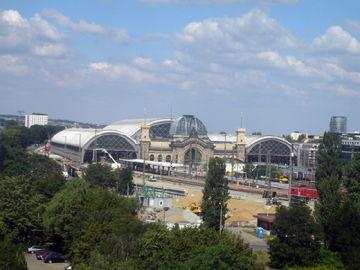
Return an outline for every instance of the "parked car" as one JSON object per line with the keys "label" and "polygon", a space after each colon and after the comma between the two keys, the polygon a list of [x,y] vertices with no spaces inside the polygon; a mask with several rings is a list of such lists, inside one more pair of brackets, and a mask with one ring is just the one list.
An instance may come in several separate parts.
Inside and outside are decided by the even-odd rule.
{"label": "parked car", "polygon": [[27,249],[27,253],[32,253],[32,254],[38,251],[41,251],[46,250],[42,247],[38,246],[32,246]]}
{"label": "parked car", "polygon": [[156,182],[158,178],[154,175],[150,175],[148,179],[149,179],[150,182]]}
{"label": "parked car", "polygon": [[53,252],[49,253],[44,259],[44,262],[47,263],[61,262],[65,262],[66,261],[64,256],[61,254]]}
{"label": "parked car", "polygon": [[50,253],[52,252],[47,250],[46,250],[43,250],[35,252],[36,256],[36,257],[38,260],[42,260]]}

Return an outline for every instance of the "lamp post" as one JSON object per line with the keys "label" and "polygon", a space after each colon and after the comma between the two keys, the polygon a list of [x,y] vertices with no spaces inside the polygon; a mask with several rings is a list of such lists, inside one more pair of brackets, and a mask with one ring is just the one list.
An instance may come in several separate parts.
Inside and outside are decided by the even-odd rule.
{"label": "lamp post", "polygon": [[222,230],[222,204],[223,203],[219,202],[220,207],[220,211],[219,226],[219,234],[221,234]]}
{"label": "lamp post", "polygon": [[288,191],[288,195],[289,207],[291,203],[291,188],[292,184],[293,170],[293,159],[294,155],[293,148],[290,155],[290,168],[291,168],[290,172],[289,183]]}

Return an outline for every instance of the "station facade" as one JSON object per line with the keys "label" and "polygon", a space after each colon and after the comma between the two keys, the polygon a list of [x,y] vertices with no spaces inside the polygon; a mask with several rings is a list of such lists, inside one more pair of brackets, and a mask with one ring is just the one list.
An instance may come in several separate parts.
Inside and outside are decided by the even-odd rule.
{"label": "station facade", "polygon": [[265,163],[270,156],[271,163],[285,165],[290,163],[290,157],[292,150],[292,145],[283,138],[275,136],[261,136],[255,135],[247,136],[245,128],[238,128],[234,134],[219,133],[215,134],[209,134],[206,127],[202,121],[193,115],[184,115],[177,118],[137,119],[123,120],[109,125],[102,129],[66,129],[56,134],[51,140],[51,152],[66,158],[83,163],[92,163],[105,156],[104,149],[113,156],[114,160],[122,160],[141,159],[159,162],[169,162],[175,164],[181,164],[185,166],[195,166],[206,169],[209,159],[216,156],[224,158],[230,163],[235,164],[248,162],[255,163]]}

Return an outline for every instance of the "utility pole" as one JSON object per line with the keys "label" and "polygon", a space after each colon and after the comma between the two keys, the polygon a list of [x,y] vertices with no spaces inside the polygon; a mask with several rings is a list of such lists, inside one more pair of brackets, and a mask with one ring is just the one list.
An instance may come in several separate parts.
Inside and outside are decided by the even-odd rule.
{"label": "utility pole", "polygon": [[267,203],[269,205],[271,205],[271,200],[272,196],[271,191],[271,158],[270,151],[267,151],[266,168],[266,176],[268,187],[267,192],[268,190]]}
{"label": "utility pole", "polygon": [[291,151],[290,158],[290,169],[291,167],[290,173],[289,182],[288,193],[288,197],[289,205],[290,207],[291,201],[291,190],[293,174],[293,156],[294,158],[293,146]]}

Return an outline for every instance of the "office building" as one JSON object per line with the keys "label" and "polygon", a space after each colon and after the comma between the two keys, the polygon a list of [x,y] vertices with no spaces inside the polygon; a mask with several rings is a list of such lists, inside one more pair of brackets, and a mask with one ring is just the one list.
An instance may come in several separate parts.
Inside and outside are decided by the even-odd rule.
{"label": "office building", "polygon": [[39,125],[43,126],[48,124],[48,116],[47,114],[37,113],[31,113],[33,114],[25,115],[25,127],[29,128],[34,125]]}
{"label": "office building", "polygon": [[330,127],[329,131],[333,133],[346,133],[347,131],[347,118],[344,116],[332,116],[330,122]]}

